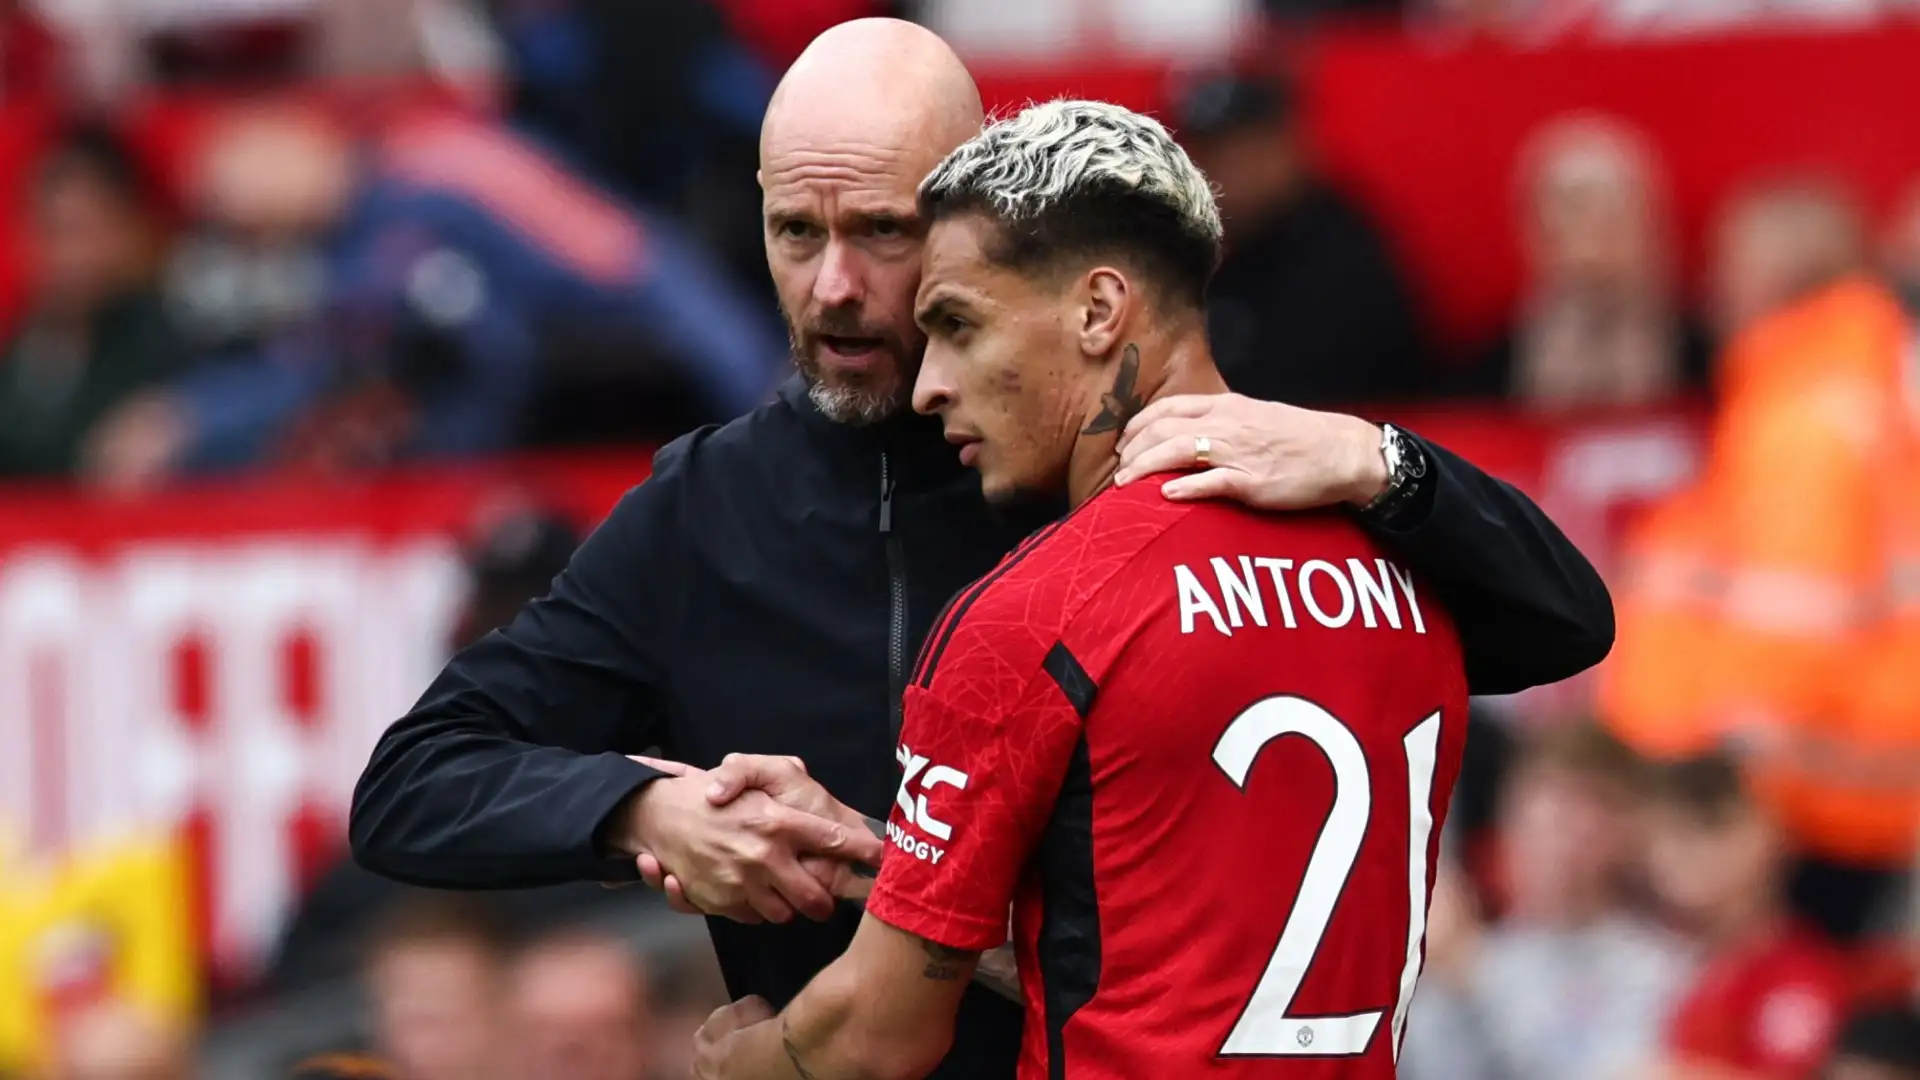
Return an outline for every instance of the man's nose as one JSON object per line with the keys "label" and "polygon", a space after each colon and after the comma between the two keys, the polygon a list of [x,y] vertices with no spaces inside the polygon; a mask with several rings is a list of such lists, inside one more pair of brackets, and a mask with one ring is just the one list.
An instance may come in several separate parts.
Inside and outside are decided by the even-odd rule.
{"label": "man's nose", "polygon": [[925,350],[920,368],[916,378],[912,398],[913,409],[922,414],[931,415],[942,412],[953,404],[954,392],[948,374],[948,365],[945,350],[936,343],[930,342]]}
{"label": "man's nose", "polygon": [[837,308],[855,304],[864,299],[864,281],[857,253],[852,246],[832,238],[824,251],[819,272],[815,280],[814,299],[821,308]]}

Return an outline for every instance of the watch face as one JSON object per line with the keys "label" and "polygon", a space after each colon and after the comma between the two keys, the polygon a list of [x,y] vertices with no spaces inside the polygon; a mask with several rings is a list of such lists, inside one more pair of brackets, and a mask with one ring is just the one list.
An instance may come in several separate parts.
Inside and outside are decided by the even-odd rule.
{"label": "watch face", "polygon": [[1389,425],[1387,429],[1391,446],[1388,463],[1393,475],[1389,482],[1397,485],[1404,480],[1416,480],[1425,476],[1427,464],[1423,451],[1399,429]]}
{"label": "watch face", "polygon": [[1402,457],[1405,463],[1406,475],[1411,479],[1421,479],[1426,475],[1428,463],[1424,452],[1418,445],[1403,439],[1402,444]]}

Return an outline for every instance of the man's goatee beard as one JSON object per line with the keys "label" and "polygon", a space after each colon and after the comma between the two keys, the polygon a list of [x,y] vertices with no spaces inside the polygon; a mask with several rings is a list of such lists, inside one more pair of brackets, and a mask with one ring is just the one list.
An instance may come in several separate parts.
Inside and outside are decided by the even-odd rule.
{"label": "man's goatee beard", "polygon": [[830,385],[812,373],[805,373],[808,381],[809,398],[822,415],[835,422],[852,426],[869,426],[880,423],[904,410],[906,403],[897,389],[890,393],[874,387]]}

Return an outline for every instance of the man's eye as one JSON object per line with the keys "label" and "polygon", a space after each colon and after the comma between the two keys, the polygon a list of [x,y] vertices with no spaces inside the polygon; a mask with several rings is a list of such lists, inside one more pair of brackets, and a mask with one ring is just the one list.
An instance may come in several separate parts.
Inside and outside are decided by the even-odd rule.
{"label": "man's eye", "polygon": [[803,221],[790,219],[779,223],[777,227],[778,235],[784,238],[793,239],[808,239],[815,233],[812,225]]}
{"label": "man's eye", "polygon": [[887,218],[873,220],[871,227],[872,234],[881,238],[893,238],[905,235],[905,230],[901,223],[896,220]]}
{"label": "man's eye", "polygon": [[956,336],[970,325],[962,318],[948,314],[940,320],[940,328],[944,335],[951,337]]}

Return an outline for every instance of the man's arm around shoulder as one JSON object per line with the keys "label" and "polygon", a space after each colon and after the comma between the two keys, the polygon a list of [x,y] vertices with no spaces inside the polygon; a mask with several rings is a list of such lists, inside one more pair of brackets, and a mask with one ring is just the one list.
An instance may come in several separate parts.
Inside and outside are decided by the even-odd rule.
{"label": "man's arm around shoulder", "polygon": [[1509,693],[1565,679],[1600,663],[1612,649],[1616,630],[1611,596],[1598,571],[1536,503],[1520,491],[1439,445],[1408,435],[1413,451],[1424,455],[1426,475],[1404,507],[1390,508],[1384,515],[1361,512],[1360,519],[1380,540],[1406,555],[1435,584],[1458,626],[1465,649],[1470,691],[1476,694]]}
{"label": "man's arm around shoulder", "polygon": [[1471,693],[1500,695],[1564,679],[1599,663],[1611,649],[1615,634],[1612,600],[1597,571],[1555,524],[1524,494],[1439,446],[1409,435],[1404,442],[1422,475],[1404,478],[1407,495],[1366,511],[1395,479],[1384,458],[1383,428],[1356,417],[1217,393],[1157,399],[1130,422],[1120,445],[1119,484],[1164,471],[1202,470],[1163,485],[1167,498],[1229,498],[1263,510],[1282,511],[1344,505],[1354,508],[1361,523],[1439,591],[1461,633]]}

